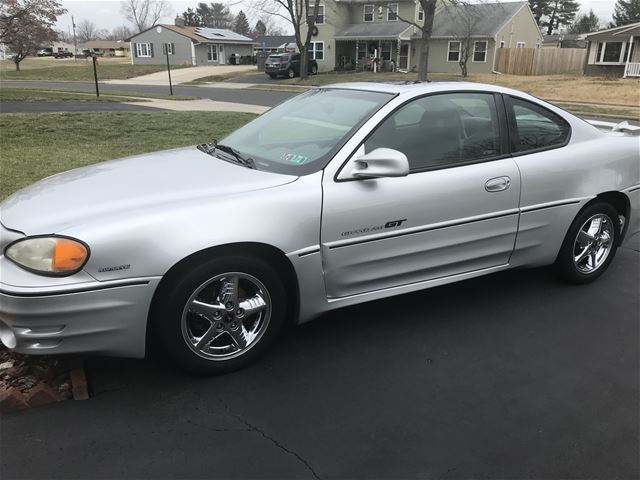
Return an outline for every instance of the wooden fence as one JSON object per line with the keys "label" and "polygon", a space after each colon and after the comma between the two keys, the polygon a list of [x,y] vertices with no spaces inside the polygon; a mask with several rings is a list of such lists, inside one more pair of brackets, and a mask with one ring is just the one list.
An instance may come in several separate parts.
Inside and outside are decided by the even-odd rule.
{"label": "wooden fence", "polygon": [[562,74],[583,74],[587,53],[587,49],[539,48],[524,48],[520,49],[508,48],[497,48],[496,65],[496,70],[501,73],[517,75],[539,75]]}

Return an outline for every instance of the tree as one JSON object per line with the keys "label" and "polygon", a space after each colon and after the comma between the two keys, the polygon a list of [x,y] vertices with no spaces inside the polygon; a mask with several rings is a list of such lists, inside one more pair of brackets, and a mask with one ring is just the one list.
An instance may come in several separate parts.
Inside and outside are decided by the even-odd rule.
{"label": "tree", "polygon": [[121,25],[123,26],[116,27],[110,32],[105,32],[102,37],[106,40],[110,40],[115,41],[123,40],[132,36],[135,32],[129,27],[125,25]]}
{"label": "tree", "polygon": [[246,16],[241,9],[236,17],[234,26],[233,31],[241,35],[248,36],[251,32],[250,26]]}
{"label": "tree", "polygon": [[554,29],[557,29],[563,26],[568,26],[572,24],[580,7],[579,3],[575,0],[529,0],[529,4],[535,19],[541,29],[546,29],[546,34],[551,35]]}
{"label": "tree", "polygon": [[109,33],[108,31],[99,29],[96,24],[88,20],[83,20],[77,24],[76,29],[76,33],[77,37],[80,42],[86,42],[99,39],[105,38]]}
{"label": "tree", "polygon": [[138,33],[143,31],[157,24],[162,17],[170,14],[172,10],[167,0],[124,0],[121,5],[121,12],[127,20],[134,26]]}
{"label": "tree", "polygon": [[198,16],[201,26],[213,28],[229,29],[232,28],[234,19],[228,7],[222,3],[211,2],[210,4],[202,3],[198,3],[196,10],[196,15]]}
{"label": "tree", "polygon": [[588,14],[584,14],[577,17],[574,22],[569,28],[570,33],[575,34],[584,34],[594,32],[600,30],[600,23],[599,19],[591,9]]}
{"label": "tree", "polygon": [[265,24],[262,20],[258,20],[255,26],[253,31],[255,36],[257,37],[266,35],[267,30],[267,26]]}
{"label": "tree", "polygon": [[[306,78],[308,74],[307,70],[308,66],[308,49],[315,26],[316,19],[319,11],[320,1],[306,0],[258,0],[256,7],[266,15],[279,17],[292,25],[297,46],[301,55],[300,62],[300,78]],[[303,36],[303,28],[306,27],[306,32]],[[435,3],[436,0],[429,0]]]}
{"label": "tree", "polygon": [[640,22],[640,0],[617,0],[613,16],[613,26],[621,26],[633,23]]}
{"label": "tree", "polygon": [[477,33],[478,24],[482,17],[477,5],[473,4],[460,4],[446,7],[455,23],[453,31],[458,32],[453,36],[459,43],[458,63],[463,77],[468,77],[468,62],[472,57],[474,53],[475,34]]}
{"label": "tree", "polygon": [[202,22],[200,17],[196,11],[189,7],[185,12],[182,13],[182,17],[185,23],[185,26],[189,26],[196,27],[202,26]]}
{"label": "tree", "polygon": [[58,0],[2,0],[0,7],[0,41],[5,44],[8,49],[14,53],[13,60],[18,71],[20,70],[20,63],[27,55],[32,54],[44,45],[50,44],[57,39],[57,34],[54,29],[57,17],[66,11]]}

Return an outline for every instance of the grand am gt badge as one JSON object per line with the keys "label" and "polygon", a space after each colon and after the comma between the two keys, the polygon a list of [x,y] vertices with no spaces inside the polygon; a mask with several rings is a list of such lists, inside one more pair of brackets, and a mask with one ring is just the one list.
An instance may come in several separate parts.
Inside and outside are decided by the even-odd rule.
{"label": "grand am gt badge", "polygon": [[98,272],[102,273],[105,272],[110,272],[130,269],[130,264],[126,264],[124,265],[110,266],[106,267],[102,267],[98,268]]}
{"label": "grand am gt badge", "polygon": [[384,225],[379,225],[348,231],[342,232],[341,235],[342,237],[356,235],[365,233],[381,231],[387,229],[399,227],[399,226],[408,219],[400,219],[386,222]]}

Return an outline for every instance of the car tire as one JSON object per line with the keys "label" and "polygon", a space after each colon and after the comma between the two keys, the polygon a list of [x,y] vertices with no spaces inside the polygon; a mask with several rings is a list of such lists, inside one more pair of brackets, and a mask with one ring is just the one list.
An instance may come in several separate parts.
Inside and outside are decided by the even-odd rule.
{"label": "car tire", "polygon": [[311,70],[310,70],[312,75],[316,75],[318,71],[318,69],[316,65],[312,65]]}
{"label": "car tire", "polygon": [[571,225],[565,237],[554,266],[560,277],[571,283],[578,284],[585,284],[595,280],[604,273],[612,261],[616,253],[620,234],[620,226],[618,213],[614,207],[605,202],[597,202],[586,207],[579,213]]}
{"label": "car tire", "polygon": [[242,368],[261,356],[274,341],[285,322],[287,305],[284,285],[276,271],[267,263],[259,258],[240,256],[224,256],[211,258],[192,263],[181,269],[172,282],[160,297],[155,309],[159,338],[163,347],[179,367],[194,374],[209,375],[224,373]]}
{"label": "car tire", "polygon": [[295,77],[295,71],[291,68],[289,68],[287,72],[287,77],[291,79]]}

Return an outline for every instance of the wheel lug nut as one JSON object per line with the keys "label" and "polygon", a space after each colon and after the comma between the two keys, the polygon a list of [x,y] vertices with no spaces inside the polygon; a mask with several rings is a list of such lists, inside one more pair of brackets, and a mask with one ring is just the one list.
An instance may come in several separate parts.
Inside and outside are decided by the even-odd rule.
{"label": "wheel lug nut", "polygon": [[242,316],[244,314],[244,310],[242,308],[238,308],[236,312],[237,317],[238,316]]}
{"label": "wheel lug nut", "polygon": [[217,330],[222,330],[224,327],[222,323],[218,323],[216,326]]}
{"label": "wheel lug nut", "polygon": [[230,301],[226,303],[225,306],[228,310],[232,310],[234,307],[234,306],[233,302]]}
{"label": "wheel lug nut", "polygon": [[217,312],[217,310],[214,314],[214,318],[219,319],[221,316],[220,312]]}
{"label": "wheel lug nut", "polygon": [[232,322],[230,328],[231,326],[231,329],[235,330],[238,326],[239,325],[235,322]]}

